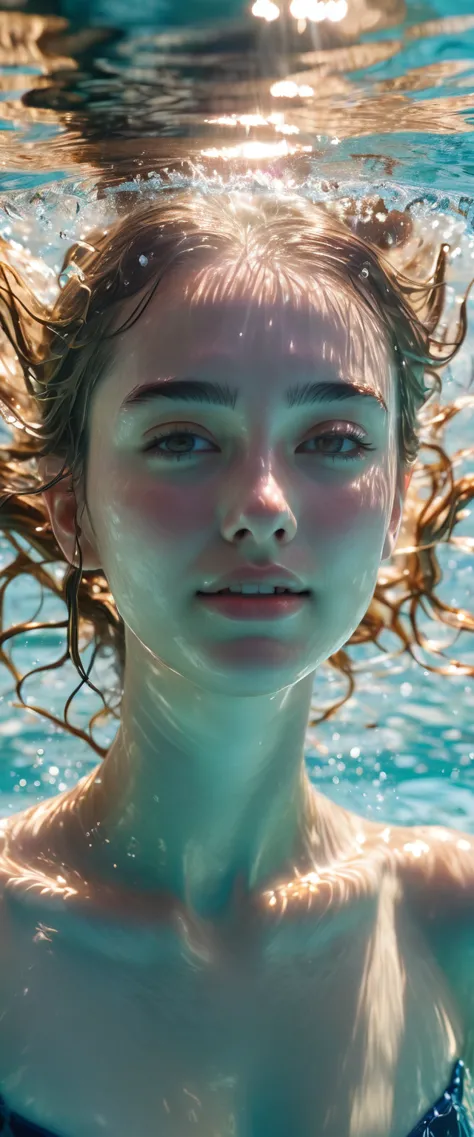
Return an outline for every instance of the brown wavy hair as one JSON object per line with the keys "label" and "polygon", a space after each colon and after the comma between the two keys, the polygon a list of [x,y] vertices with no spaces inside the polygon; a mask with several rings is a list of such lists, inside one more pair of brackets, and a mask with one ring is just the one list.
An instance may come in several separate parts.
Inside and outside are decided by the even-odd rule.
{"label": "brown wavy hair", "polygon": [[[7,241],[0,246],[0,325],[4,335],[6,361],[0,368],[0,410],[11,437],[0,449],[0,529],[17,555],[0,573],[0,658],[14,677],[17,696],[24,707],[21,686],[30,675],[61,666],[70,657],[81,681],[65,702],[63,721],[38,706],[27,707],[85,741],[102,757],[108,752],[92,738],[93,723],[105,715],[119,718],[125,662],[124,624],[101,570],[83,571],[79,524],[76,512],[76,551],[61,578],[47,567],[67,563],[52,531],[42,491],[64,478],[85,480],[90,397],[111,355],[113,337],[137,321],[164,277],[181,262],[193,267],[195,253],[207,266],[225,262],[257,299],[317,283],[323,301],[342,288],[387,336],[398,368],[398,458],[406,472],[416,470],[408,493],[399,540],[406,541],[380,569],[370,608],[346,645],[326,661],[347,678],[347,693],[309,725],[328,719],[351,695],[356,685],[349,646],[374,642],[382,652],[381,635],[388,629],[398,637],[403,651],[417,659],[417,649],[428,645],[417,625],[420,609],[456,631],[474,631],[473,614],[444,604],[434,593],[442,578],[436,550],[441,543],[464,544],[451,534],[474,495],[474,476],[453,476],[461,455],[449,458],[441,444],[443,429],[474,395],[441,405],[441,369],[452,360],[465,338],[468,289],[461,304],[450,340],[449,323],[444,323],[449,246],[428,250],[429,257],[414,236],[410,212],[387,211],[381,201],[314,203],[303,197],[262,193],[247,198],[224,191],[205,194],[170,186],[68,250],[61,272],[57,299],[48,309],[15,265]],[[9,583],[24,573],[67,604],[67,619],[58,622],[32,620],[4,628],[4,595]],[[67,649],[55,662],[21,677],[5,649],[6,642],[21,633],[67,628]],[[103,706],[90,720],[88,733],[68,722],[69,706],[84,682],[102,698]],[[118,680],[113,703],[88,678],[97,655],[112,655]],[[42,484],[36,459],[59,456],[62,470],[48,482]],[[472,676],[474,668],[451,659],[447,665],[423,667],[445,675],[459,667]],[[80,658],[80,638],[93,649],[87,673]],[[131,316],[121,320],[124,302],[136,298]],[[407,249],[405,268],[396,267],[396,254]],[[424,498],[415,492],[415,485],[429,487]],[[431,460],[420,461],[421,448],[429,450]]]}

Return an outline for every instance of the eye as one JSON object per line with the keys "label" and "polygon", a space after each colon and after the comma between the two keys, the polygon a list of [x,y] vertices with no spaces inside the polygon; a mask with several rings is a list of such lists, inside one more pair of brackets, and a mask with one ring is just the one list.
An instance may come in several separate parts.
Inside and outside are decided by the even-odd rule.
{"label": "eye", "polygon": [[[166,460],[173,460],[178,461],[183,458],[194,457],[196,454],[204,452],[193,449],[191,445],[191,439],[197,439],[212,447],[213,445],[208,439],[185,427],[180,426],[179,430],[172,431],[168,430],[161,433],[156,434],[147,446],[144,448],[143,453],[152,453]],[[176,450],[167,450],[162,448],[161,444],[169,441],[173,439],[173,445],[176,445]]]}
{"label": "eye", "polygon": [[[216,453],[216,447],[209,440],[179,423],[179,429],[173,430],[168,429],[155,435],[143,450],[143,453],[150,453],[166,461],[178,461],[196,456],[203,453]],[[307,446],[314,443],[321,448],[312,451],[315,457],[329,458],[333,461],[339,459],[343,461],[360,459],[365,451],[374,451],[375,447],[364,441],[362,432],[356,427],[345,423],[342,430],[340,425],[329,431],[325,431],[306,440],[301,446]],[[345,454],[342,449],[344,443],[354,442],[356,445]],[[205,444],[205,449],[196,449],[192,444],[192,439]],[[167,449],[171,439],[171,449]],[[330,450],[331,445],[337,449]]]}
{"label": "eye", "polygon": [[[322,448],[319,452],[321,457],[328,457],[332,460],[340,459],[344,461],[361,458],[365,452],[375,450],[375,447],[364,441],[364,436],[358,428],[345,423],[342,430],[339,426],[329,431],[325,431],[306,440],[302,445],[305,446],[311,443],[322,444]],[[329,447],[336,445],[336,447],[342,446],[346,442],[356,442],[355,448],[343,454],[342,449],[337,449],[330,452]]]}

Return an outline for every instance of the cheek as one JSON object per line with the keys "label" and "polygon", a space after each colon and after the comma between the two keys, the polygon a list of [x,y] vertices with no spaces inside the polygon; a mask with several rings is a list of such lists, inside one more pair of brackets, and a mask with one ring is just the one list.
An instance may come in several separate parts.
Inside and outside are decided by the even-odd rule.
{"label": "cheek", "polygon": [[308,494],[305,511],[315,536],[323,535],[336,545],[340,542],[347,542],[347,538],[351,537],[358,542],[365,540],[368,534],[382,531],[387,513],[388,499],[386,479],[381,470],[373,469],[350,483],[319,485],[316,492]]}
{"label": "cheek", "polygon": [[354,501],[353,495],[345,489],[341,489],[325,494],[321,494],[311,505],[310,509],[312,522],[315,527],[315,531],[324,532],[325,536],[337,538],[344,533],[353,528],[358,514],[362,512],[358,500]]}
{"label": "cheek", "polygon": [[185,540],[208,525],[212,518],[212,504],[209,496],[205,492],[195,493],[192,483],[183,479],[179,484],[171,479],[165,480],[161,474],[154,479],[149,473],[139,474],[135,471],[127,477],[117,471],[111,482],[114,513],[123,527],[153,541],[158,535]]}
{"label": "cheek", "polygon": [[[180,485],[143,471],[104,456],[102,481],[98,476],[98,466],[96,472],[95,491],[98,527],[101,534],[102,562],[117,607],[125,623],[145,643],[153,643],[154,631],[173,621],[173,606],[169,599],[179,594],[189,569],[207,538],[209,520],[212,516],[212,509],[206,494],[198,492],[183,478]],[[101,485],[101,495],[97,494],[97,485]]]}

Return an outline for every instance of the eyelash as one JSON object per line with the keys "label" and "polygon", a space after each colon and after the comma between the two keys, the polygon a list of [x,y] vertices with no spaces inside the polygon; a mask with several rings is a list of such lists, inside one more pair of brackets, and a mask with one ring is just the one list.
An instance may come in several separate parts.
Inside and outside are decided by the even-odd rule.
{"label": "eyelash", "polygon": [[[179,430],[164,432],[155,436],[148,446],[144,448],[143,453],[153,453],[166,461],[177,461],[195,456],[196,452],[190,451],[180,454],[170,454],[158,449],[157,444],[166,439],[184,435],[191,437],[203,438],[200,434],[181,426]],[[343,440],[350,438],[358,443],[356,454],[346,454],[322,455],[334,460],[339,458],[344,461],[357,459],[362,457],[362,453],[375,450],[375,447],[362,441],[361,436],[356,428],[348,427],[345,433],[338,430],[327,431],[318,436],[314,436],[316,440],[330,438],[339,438]],[[314,439],[306,439],[307,443]]]}

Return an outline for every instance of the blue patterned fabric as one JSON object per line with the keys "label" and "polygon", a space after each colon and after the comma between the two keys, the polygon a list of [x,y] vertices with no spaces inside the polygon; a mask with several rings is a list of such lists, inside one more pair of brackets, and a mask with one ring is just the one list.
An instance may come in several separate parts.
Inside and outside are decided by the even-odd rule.
{"label": "blue patterned fabric", "polygon": [[57,1133],[43,1128],[25,1119],[9,1109],[2,1097],[0,1095],[0,1134],[4,1137],[60,1137]]}
{"label": "blue patterned fabric", "polygon": [[[474,1137],[474,1103],[470,1075],[461,1059],[455,1065],[450,1083],[442,1096],[410,1133],[407,1137]],[[5,1137],[60,1137],[57,1133],[43,1128],[26,1120],[8,1108],[0,1095],[0,1136]]]}
{"label": "blue patterned fabric", "polygon": [[422,1121],[417,1124],[408,1137],[474,1137],[474,1120],[473,1101],[470,1075],[461,1059],[455,1065],[450,1083],[444,1094],[427,1113]]}

